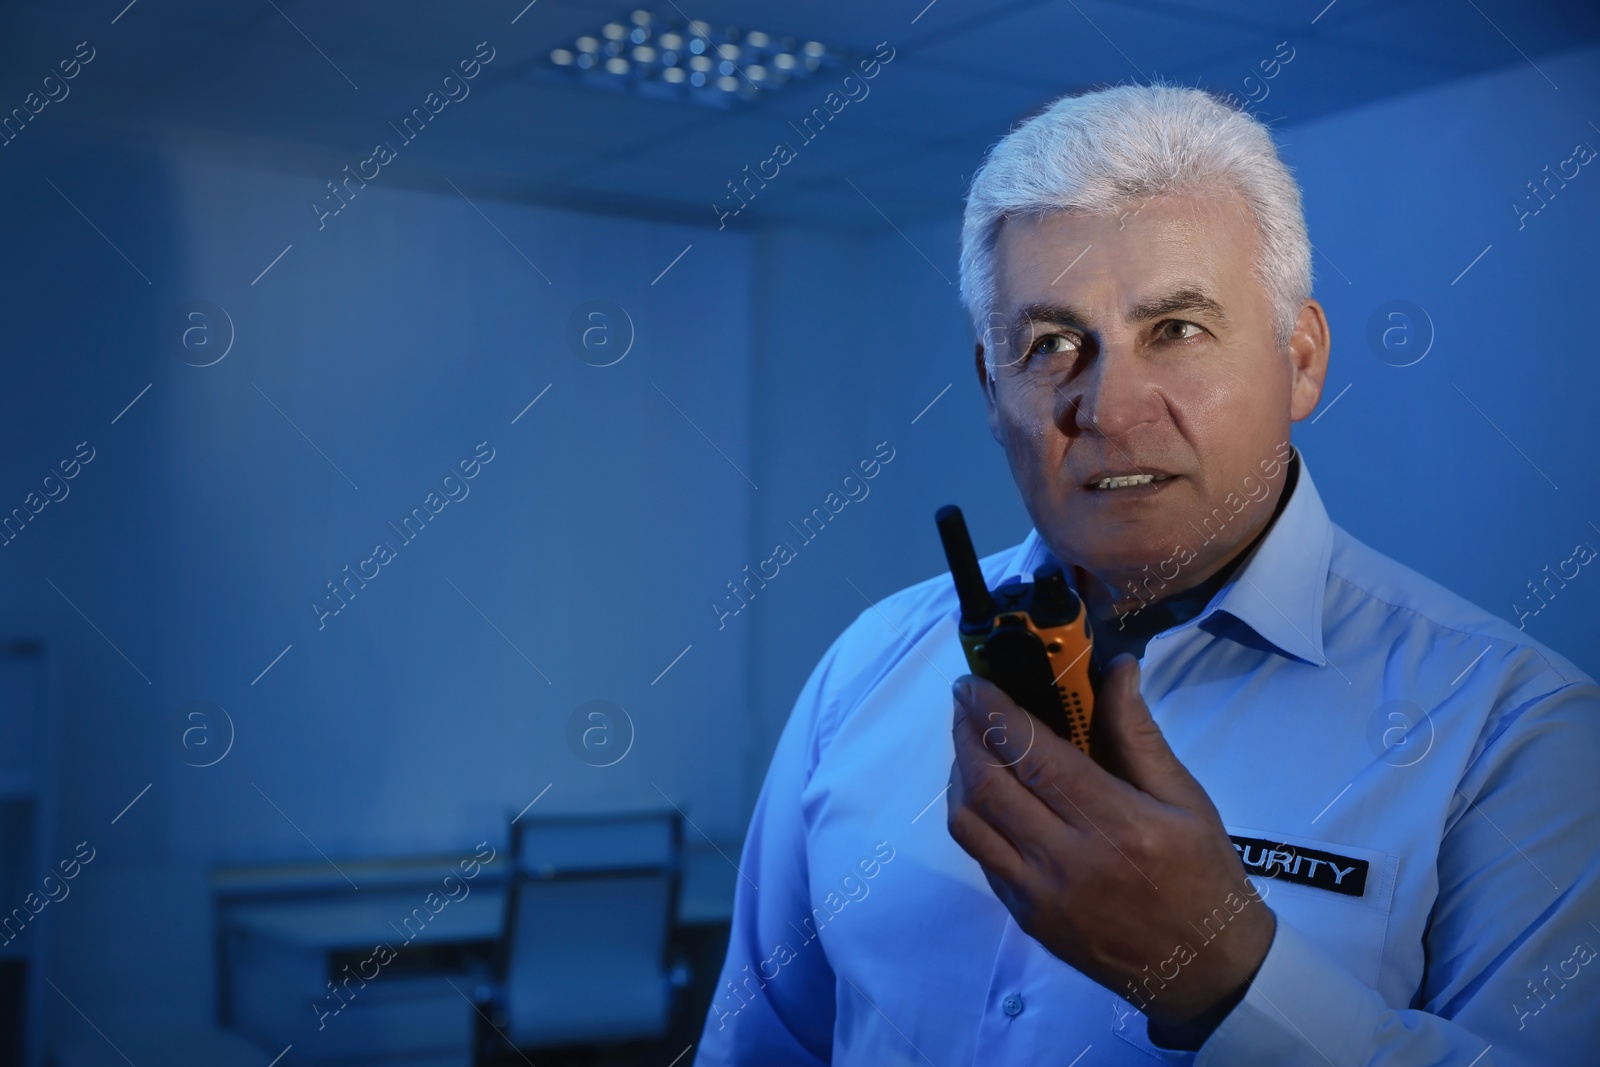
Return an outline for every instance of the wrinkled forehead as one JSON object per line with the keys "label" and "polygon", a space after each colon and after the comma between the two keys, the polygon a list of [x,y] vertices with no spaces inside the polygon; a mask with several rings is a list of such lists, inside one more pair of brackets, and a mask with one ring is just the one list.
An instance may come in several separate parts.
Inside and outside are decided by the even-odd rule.
{"label": "wrinkled forehead", "polygon": [[995,311],[1009,319],[1021,308],[1042,303],[1115,303],[1124,307],[1148,301],[1155,293],[1181,289],[1200,289],[1222,298],[1249,299],[1240,290],[1260,288],[1252,269],[1260,237],[1254,216],[1238,196],[1225,192],[1213,194],[1163,194],[1133,199],[1106,211],[1065,210],[1005,216],[998,225],[994,243]]}

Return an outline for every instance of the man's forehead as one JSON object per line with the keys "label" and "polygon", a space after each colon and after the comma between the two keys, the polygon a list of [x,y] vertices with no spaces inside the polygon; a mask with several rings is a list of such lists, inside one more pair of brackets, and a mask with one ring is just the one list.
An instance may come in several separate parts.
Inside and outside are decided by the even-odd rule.
{"label": "man's forehead", "polygon": [[996,265],[1003,272],[1008,268],[1032,269],[1035,261],[1068,263],[1093,244],[1113,247],[1124,254],[1136,250],[1151,257],[1192,255],[1196,250],[1246,249],[1254,243],[1259,231],[1254,215],[1234,196],[1160,195],[1133,200],[1110,210],[1091,213],[1075,209],[1003,216],[996,225],[994,248]]}
{"label": "man's forehead", "polygon": [[1077,208],[1045,209],[1003,213],[996,224],[996,232],[1003,238],[1008,231],[1062,230],[1102,225],[1118,230],[1132,225],[1135,220],[1148,224],[1157,222],[1254,227],[1254,216],[1245,200],[1233,189],[1161,191],[1131,197],[1100,210]]}
{"label": "man's forehead", "polygon": [[[1167,197],[1166,203],[1134,202],[1125,215],[1064,212],[1002,220],[995,248],[996,309],[1009,321],[1044,318],[1060,320],[1051,310],[1064,307],[1085,312],[1099,307],[1133,318],[1148,318],[1166,308],[1219,311],[1235,287],[1228,284],[1230,275],[1250,271],[1255,222],[1246,212],[1241,220],[1225,206],[1205,199]],[[1129,235],[1135,211],[1141,215],[1141,233]],[[1234,223],[1242,223],[1245,232],[1233,231]]]}
{"label": "man's forehead", "polygon": [[1020,264],[1014,270],[1000,273],[994,308],[1008,323],[1019,324],[1029,321],[1085,323],[1103,318],[1118,318],[1130,322],[1143,321],[1179,311],[1204,312],[1226,322],[1225,307],[1240,295],[1225,283],[1226,262],[1189,255],[1160,260],[1121,257],[1112,268],[1090,266],[1088,260],[1095,250],[1090,246],[1059,266],[1050,263]]}

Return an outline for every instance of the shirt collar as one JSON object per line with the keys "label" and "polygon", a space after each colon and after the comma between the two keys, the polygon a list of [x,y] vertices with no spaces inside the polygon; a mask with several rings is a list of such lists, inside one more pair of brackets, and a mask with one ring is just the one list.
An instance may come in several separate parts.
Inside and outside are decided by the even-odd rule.
{"label": "shirt collar", "polygon": [[[1285,506],[1252,553],[1198,615],[1174,629],[1198,625],[1217,611],[1227,612],[1284,653],[1322,667],[1329,663],[1323,649],[1323,604],[1333,539],[1332,524],[1314,485],[1303,455],[1295,448],[1299,468],[1296,483]],[[1051,555],[1035,528],[1018,548],[1006,573],[1027,576]]]}

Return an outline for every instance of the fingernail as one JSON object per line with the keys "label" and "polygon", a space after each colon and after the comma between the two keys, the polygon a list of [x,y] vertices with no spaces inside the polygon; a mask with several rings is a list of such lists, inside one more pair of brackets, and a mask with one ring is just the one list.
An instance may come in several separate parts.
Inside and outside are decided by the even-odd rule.
{"label": "fingernail", "polygon": [[957,678],[952,685],[952,692],[956,701],[964,706],[967,705],[970,688],[970,684],[966,675]]}

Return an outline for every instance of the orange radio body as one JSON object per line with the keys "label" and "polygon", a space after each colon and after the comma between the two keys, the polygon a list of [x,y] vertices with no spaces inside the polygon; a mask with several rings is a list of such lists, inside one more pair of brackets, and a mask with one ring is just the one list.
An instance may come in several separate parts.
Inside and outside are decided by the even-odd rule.
{"label": "orange radio body", "polygon": [[1060,565],[1052,561],[1036,569],[1032,584],[1013,579],[991,591],[986,585],[962,513],[952,505],[938,509],[936,520],[960,602],[959,636],[971,672],[992,682],[1062,738],[1090,755],[1090,727],[1094,711],[1092,635],[1086,606],[1069,585]]}

